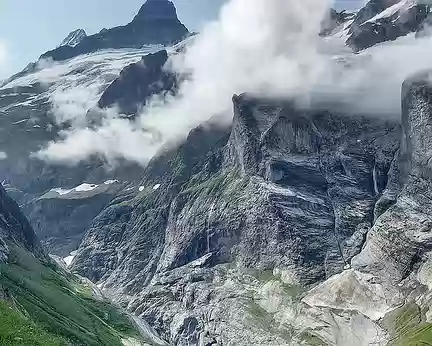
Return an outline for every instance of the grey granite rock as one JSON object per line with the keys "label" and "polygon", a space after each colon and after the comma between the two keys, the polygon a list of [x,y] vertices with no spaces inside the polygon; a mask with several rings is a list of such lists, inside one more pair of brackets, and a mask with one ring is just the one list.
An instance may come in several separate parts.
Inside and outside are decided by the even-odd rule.
{"label": "grey granite rock", "polygon": [[168,59],[168,54],[166,50],[162,50],[158,52],[144,56],[140,62],[128,66],[121,71],[120,76],[104,91],[97,105],[102,108],[117,106],[121,112],[127,115],[135,115],[140,108],[144,106],[151,96],[168,94],[173,95],[176,89],[177,79],[173,73],[166,72],[163,68]]}
{"label": "grey granite rock", "polygon": [[392,41],[402,36],[416,32],[424,27],[423,23],[426,19],[430,11],[430,6],[414,0],[403,1],[399,0],[371,0],[358,12],[349,30],[347,44],[355,50],[358,51],[374,46],[376,44],[388,41]]}
{"label": "grey granite rock", "polygon": [[431,220],[430,213],[432,209],[431,198],[432,189],[431,160],[432,155],[431,148],[431,100],[430,74],[427,73],[414,77],[404,83],[402,92],[403,104],[402,108],[403,112],[402,118],[403,132],[401,150],[399,161],[401,167],[399,180],[403,181],[403,187],[397,198],[396,204],[390,208],[387,212],[380,216],[369,234],[365,249],[353,261],[353,265],[357,268],[374,273],[393,283],[398,283],[416,269],[423,260],[424,255],[431,250],[430,228]]}
{"label": "grey granite rock", "polygon": [[[73,270],[99,283],[112,298],[149,323],[164,340],[175,345],[241,345],[245,343],[260,345],[297,345],[310,334],[304,334],[308,322],[295,327],[284,326],[267,329],[276,316],[259,306],[260,298],[250,292],[262,287],[250,273],[276,273],[271,276],[290,292],[304,289],[341,271],[362,248],[367,232],[373,223],[375,205],[388,185],[389,171],[394,170],[394,158],[399,147],[400,128],[398,124],[360,116],[346,117],[324,111],[297,110],[291,103],[259,99],[242,95],[233,97],[234,119],[232,129],[216,131],[214,125],[193,131],[179,150],[169,151],[153,161],[145,171],[141,184],[144,188],[139,196],[122,193],[97,217],[87,233],[72,266]],[[290,302],[288,309],[296,309]]]}
{"label": "grey granite rock", "polygon": [[14,200],[10,198],[1,184],[0,185],[0,262],[4,262],[7,261],[9,254],[9,246],[14,245],[22,247],[34,254],[38,258],[42,260],[47,260],[47,257],[31,226]]}

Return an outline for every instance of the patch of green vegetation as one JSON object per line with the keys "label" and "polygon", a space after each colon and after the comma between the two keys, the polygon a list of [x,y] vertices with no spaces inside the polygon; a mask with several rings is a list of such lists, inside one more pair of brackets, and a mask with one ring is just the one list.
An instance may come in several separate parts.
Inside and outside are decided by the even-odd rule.
{"label": "patch of green vegetation", "polygon": [[127,317],[122,314],[109,304],[96,301],[89,297],[86,289],[77,289],[80,283],[71,276],[67,277],[65,273],[55,266],[42,264],[30,253],[18,247],[14,247],[8,264],[0,264],[0,282],[6,293],[16,300],[23,314],[29,317],[40,329],[52,334],[79,344],[93,346],[107,345],[112,346],[121,345],[121,336],[138,336]]}
{"label": "patch of green vegetation", "polygon": [[256,302],[252,300],[251,301],[247,301],[246,305],[247,311],[252,319],[251,322],[256,326],[263,329],[267,329],[272,328],[273,324],[273,315],[269,313]]}
{"label": "patch of green vegetation", "polygon": [[170,164],[173,170],[174,175],[180,177],[184,174],[187,169],[187,164],[185,163],[183,158],[181,154],[179,153],[177,153],[174,158],[170,161]]}
{"label": "patch of green vegetation", "polygon": [[398,338],[389,344],[395,346],[415,346],[432,345],[432,325],[423,323],[415,327],[408,331],[403,335],[396,337]]}
{"label": "patch of green vegetation", "polygon": [[388,314],[384,319],[383,323],[393,338],[389,345],[396,346],[411,346],[432,345],[432,324],[424,322],[421,309],[418,305],[412,302],[406,304],[402,307]]}
{"label": "patch of green vegetation", "polygon": [[238,200],[243,194],[243,192],[249,182],[249,179],[245,177],[241,177],[238,171],[225,171],[213,175],[209,178],[200,174],[194,175],[183,187],[181,194],[189,195],[192,198],[196,198],[203,195],[209,196],[215,199],[219,198],[223,198],[228,201]]}
{"label": "patch of green vegetation", "polygon": [[302,297],[306,290],[304,289],[306,288],[296,285],[290,285],[283,283],[283,288],[286,295],[292,297],[294,301],[300,301]]}
{"label": "patch of green vegetation", "polygon": [[269,319],[270,321],[272,320],[272,316],[263,308],[257,303],[253,301],[250,301],[248,305],[248,312],[253,316],[260,319]]}
{"label": "patch of green vegetation", "polygon": [[305,331],[301,333],[299,337],[300,341],[305,345],[310,346],[327,346],[329,345],[325,342],[319,337],[313,334],[313,333],[309,331]]}
{"label": "patch of green vegetation", "polygon": [[246,305],[247,311],[251,319],[250,323],[259,328],[269,331],[287,341],[292,341],[294,333],[294,329],[292,326],[284,325],[283,327],[279,328],[275,322],[274,318],[274,314],[268,312],[255,301],[251,300],[252,301],[247,301]]}
{"label": "patch of green vegetation", "polygon": [[129,319],[125,314],[121,313],[118,309],[108,302],[96,301],[90,298],[87,298],[88,306],[98,317],[106,322],[110,326],[115,330],[125,336],[138,337],[139,339],[139,334],[136,330],[132,325]]}
{"label": "patch of green vegetation", "polygon": [[13,307],[5,302],[0,301],[0,345],[5,346],[66,346],[67,342],[63,339],[49,333],[14,309]]}
{"label": "patch of green vegetation", "polygon": [[215,197],[222,192],[221,186],[223,185],[225,180],[229,174],[225,173],[223,174],[219,174],[214,176],[209,179],[202,181],[201,182],[199,176],[194,176],[186,186],[182,193],[187,194],[195,195],[204,192],[207,194]]}
{"label": "patch of green vegetation", "polygon": [[273,271],[271,270],[254,270],[252,273],[252,274],[255,278],[261,282],[265,283],[276,280],[279,281],[279,277],[274,276]]}
{"label": "patch of green vegetation", "polygon": [[306,290],[304,287],[297,285],[291,285],[283,282],[280,276],[275,276],[272,270],[252,270],[251,275],[264,284],[273,281],[277,281],[281,283],[283,290],[285,294],[293,299],[293,301],[300,301],[303,295]]}
{"label": "patch of green vegetation", "polygon": [[414,302],[406,304],[402,307],[388,314],[385,318],[384,324],[392,335],[397,336],[403,335],[410,331],[414,327],[418,326],[421,322],[421,312],[420,308]]}

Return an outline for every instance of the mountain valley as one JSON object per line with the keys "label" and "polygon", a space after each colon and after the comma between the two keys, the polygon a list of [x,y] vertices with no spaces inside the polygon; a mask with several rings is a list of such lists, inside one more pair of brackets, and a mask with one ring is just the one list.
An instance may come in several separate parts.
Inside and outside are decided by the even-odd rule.
{"label": "mountain valley", "polygon": [[[432,91],[429,57],[400,70],[393,52],[430,46],[431,5],[413,0],[372,0],[355,13],[326,9],[327,17],[319,21],[319,31],[305,23],[300,32],[310,30],[319,43],[310,58],[321,74],[309,84],[308,56],[300,67],[299,92],[291,92],[295,76],[272,89],[273,79],[243,91],[240,81],[227,101],[224,94],[181,109],[188,100],[199,101],[202,95],[232,89],[212,81],[193,87],[197,80],[190,62],[206,65],[205,54],[198,50],[218,28],[216,23],[194,35],[179,21],[174,4],[167,0],[147,0],[131,23],[89,35],[82,29],[71,32],[61,44],[0,85],[0,259],[0,345],[67,345],[290,346],[428,345],[432,343]],[[379,76],[365,85],[360,72],[383,60],[395,74]],[[223,8],[219,23],[228,25],[245,0],[234,0]],[[275,44],[277,69],[286,62],[285,48]],[[175,109],[191,111],[184,126],[176,116]],[[397,100],[390,91],[378,89],[397,80]],[[262,65],[255,68],[274,78],[263,53]],[[262,74],[247,70],[253,85]],[[383,103],[363,107],[372,96]],[[245,39],[239,50],[256,46]],[[411,57],[406,51],[399,59],[409,64]],[[220,96],[230,105],[227,109],[217,104]],[[230,66],[230,52],[222,52],[228,59],[219,65]],[[274,26],[285,30],[285,18]],[[199,111],[210,113],[202,118],[192,112]],[[378,67],[363,79],[373,79]],[[383,111],[386,101],[391,100],[391,109]],[[255,0],[256,6],[265,6],[263,0]],[[305,9],[315,1],[305,0]],[[241,75],[231,72],[233,81]]]}

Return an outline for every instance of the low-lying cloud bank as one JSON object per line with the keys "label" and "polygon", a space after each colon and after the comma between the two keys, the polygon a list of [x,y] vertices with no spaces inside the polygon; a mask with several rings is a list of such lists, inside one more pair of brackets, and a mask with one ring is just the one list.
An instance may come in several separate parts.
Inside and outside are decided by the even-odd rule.
{"label": "low-lying cloud bank", "polygon": [[[211,118],[219,120],[221,124],[229,124],[232,118],[231,96],[235,93],[247,92],[270,97],[294,99],[303,107],[324,105],[347,112],[366,113],[378,116],[398,118],[400,111],[400,87],[406,77],[422,69],[431,68],[432,39],[428,38],[416,39],[411,35],[394,42],[381,45],[354,56],[344,45],[342,40],[334,38],[321,38],[317,34],[320,30],[321,22],[330,7],[330,0],[231,0],[223,7],[218,21],[211,23],[193,41],[184,55],[176,55],[171,59],[170,68],[180,74],[187,74],[192,77],[182,84],[177,97],[151,102],[134,121],[119,118],[114,110],[109,110],[99,127],[91,128],[80,125],[62,133],[62,139],[55,143],[51,143],[38,154],[42,158],[57,161],[77,162],[97,154],[113,164],[119,157],[145,164],[167,143],[175,143],[185,138],[190,130]],[[55,103],[54,109],[60,118],[69,118],[67,108],[63,109]],[[83,108],[83,115],[88,110]]]}

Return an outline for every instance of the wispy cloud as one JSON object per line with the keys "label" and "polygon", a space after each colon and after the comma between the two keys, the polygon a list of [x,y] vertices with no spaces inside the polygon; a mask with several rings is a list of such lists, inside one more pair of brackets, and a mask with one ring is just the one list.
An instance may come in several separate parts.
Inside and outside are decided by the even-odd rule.
{"label": "wispy cloud", "polygon": [[[177,97],[159,102],[152,102],[134,122],[106,116],[101,127],[78,129],[63,133],[63,139],[46,147],[40,154],[44,158],[69,161],[85,160],[89,155],[99,154],[111,162],[120,157],[126,157],[144,164],[164,145],[182,140],[191,129],[211,118],[218,118],[220,122],[228,123],[232,120],[231,99],[234,93],[250,92],[270,95],[291,96],[298,95],[311,87],[312,77],[325,67],[321,64],[316,64],[318,34],[321,21],[329,6],[327,1],[305,0],[300,2],[296,0],[252,0],[232,0],[223,7],[218,21],[209,24],[193,42],[184,55],[173,57],[171,68],[177,73],[192,75],[192,78],[182,84]],[[304,69],[301,65],[308,66],[308,70]],[[57,107],[58,113],[63,111]],[[92,145],[82,145],[87,142]]]}
{"label": "wispy cloud", "polygon": [[[185,54],[172,57],[169,68],[175,72],[192,76],[181,85],[177,98],[153,100],[134,121],[119,118],[113,110],[107,111],[99,127],[75,127],[62,133],[59,141],[50,143],[38,155],[49,160],[73,163],[86,159],[92,155],[98,155],[113,163],[119,158],[125,158],[144,164],[164,146],[183,140],[191,129],[210,119],[217,119],[220,123],[229,124],[232,119],[231,95],[245,92],[270,97],[284,98],[294,100],[302,107],[324,106],[336,108],[347,113],[367,113],[376,116],[398,118],[400,113],[400,90],[403,80],[415,72],[432,67],[429,57],[432,50],[432,38],[415,39],[412,34],[395,42],[380,45],[355,56],[339,38],[319,38],[320,25],[331,4],[331,0],[231,0],[223,7],[218,20],[206,26],[201,34],[192,41]],[[54,98],[55,110],[59,117],[72,113]],[[88,110],[83,108],[80,113],[84,114]]]}

